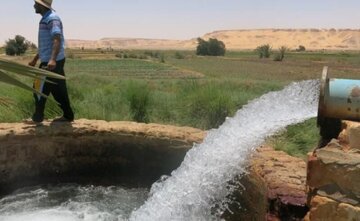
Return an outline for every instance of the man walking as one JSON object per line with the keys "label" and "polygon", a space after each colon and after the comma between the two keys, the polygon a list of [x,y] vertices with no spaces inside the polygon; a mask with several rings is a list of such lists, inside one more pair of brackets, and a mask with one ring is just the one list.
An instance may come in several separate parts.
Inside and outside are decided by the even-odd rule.
{"label": "man walking", "polygon": [[[65,44],[61,19],[54,11],[51,6],[52,4],[52,0],[35,0],[34,8],[36,13],[42,16],[39,26],[38,52],[29,64],[31,66],[35,66],[38,60],[41,59],[40,68],[46,69],[55,73],[65,76],[64,70],[65,60]],[[46,79],[34,81],[34,88],[46,95],[52,94],[54,98],[58,103],[63,112],[63,116],[53,120],[55,121],[70,122],[74,120],[74,114],[71,108],[67,90],[66,81],[58,79],[50,78]],[[34,94],[35,102],[35,112],[32,117],[32,121],[36,123],[41,123],[44,119],[44,111],[47,98]],[[55,84],[45,81],[48,80],[55,83]]]}

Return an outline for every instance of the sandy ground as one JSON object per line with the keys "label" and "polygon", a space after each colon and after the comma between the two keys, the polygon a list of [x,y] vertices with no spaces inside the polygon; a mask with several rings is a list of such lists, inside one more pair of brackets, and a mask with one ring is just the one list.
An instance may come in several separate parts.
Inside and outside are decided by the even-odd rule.
{"label": "sandy ground", "polygon": [[[307,49],[316,50],[360,50],[360,30],[348,29],[254,29],[252,30],[232,30],[216,31],[200,37],[204,39],[215,38],[224,42],[227,49],[235,50],[254,49],[258,46],[264,44],[269,44],[274,48],[285,46],[291,49],[295,49],[302,45]],[[197,44],[196,38],[185,40],[153,39],[125,38],[105,38],[95,41],[89,41],[68,39],[67,43],[67,47],[72,48],[92,48],[135,49],[194,49]]]}

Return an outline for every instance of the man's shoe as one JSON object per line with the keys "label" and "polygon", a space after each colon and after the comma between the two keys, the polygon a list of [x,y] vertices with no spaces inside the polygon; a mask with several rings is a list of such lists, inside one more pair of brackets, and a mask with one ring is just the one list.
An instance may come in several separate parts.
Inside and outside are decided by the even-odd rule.
{"label": "man's shoe", "polygon": [[53,119],[52,123],[53,122],[69,122],[69,123],[73,121],[74,120],[70,120],[66,118],[63,116],[61,117],[60,117]]}

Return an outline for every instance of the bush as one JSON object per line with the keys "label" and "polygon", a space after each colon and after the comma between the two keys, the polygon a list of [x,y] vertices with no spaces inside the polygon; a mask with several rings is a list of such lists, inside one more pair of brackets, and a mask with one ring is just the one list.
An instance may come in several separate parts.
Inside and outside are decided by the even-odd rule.
{"label": "bush", "polygon": [[147,85],[144,83],[140,83],[132,82],[131,80],[127,86],[125,93],[126,98],[129,103],[130,110],[133,121],[140,122],[148,123],[149,121],[149,107],[151,92]]}
{"label": "bush", "polygon": [[275,61],[282,61],[284,59],[286,51],[288,50],[288,48],[284,46],[283,46],[279,48],[279,52],[275,55],[274,60]]}
{"label": "bush", "polygon": [[261,58],[268,58],[270,57],[272,48],[271,47],[269,44],[266,44],[264,45],[258,46],[255,50],[258,54],[260,59]]}
{"label": "bush", "polygon": [[6,54],[11,56],[24,54],[29,47],[33,45],[32,43],[26,40],[23,36],[17,35],[16,35],[14,39],[8,39],[10,40],[6,41],[5,48],[5,52]]}
{"label": "bush", "polygon": [[146,51],[145,50],[144,55],[148,56],[152,58],[160,58],[160,53],[157,51]]}
{"label": "bush", "polygon": [[36,45],[34,43],[30,42],[28,43],[30,43],[29,48],[32,50],[34,50],[38,49]]}
{"label": "bush", "polygon": [[184,59],[185,57],[183,54],[177,51],[176,53],[175,51],[175,55],[174,55],[176,59]]}
{"label": "bush", "polygon": [[165,63],[165,54],[163,53],[161,53],[160,57],[160,61],[161,63]]}
{"label": "bush", "polygon": [[306,51],[306,49],[303,45],[299,45],[298,49],[295,50],[298,52],[302,52]]}
{"label": "bush", "polygon": [[75,59],[75,55],[74,52],[71,51],[67,53],[67,58],[71,59]]}
{"label": "bush", "polygon": [[216,39],[210,38],[209,41],[206,41],[200,38],[198,38],[198,45],[196,50],[196,54],[198,55],[207,56],[224,56],[226,51],[225,45],[223,42]]}
{"label": "bush", "polygon": [[149,58],[145,55],[138,55],[138,59],[146,59]]}
{"label": "bush", "polygon": [[134,53],[130,53],[129,58],[137,59],[139,57]]}

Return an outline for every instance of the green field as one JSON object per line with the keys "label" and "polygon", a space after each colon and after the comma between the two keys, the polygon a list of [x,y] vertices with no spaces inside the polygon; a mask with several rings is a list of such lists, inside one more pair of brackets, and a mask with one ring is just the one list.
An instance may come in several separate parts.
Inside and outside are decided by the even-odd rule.
{"label": "green field", "polygon": [[[360,55],[356,52],[326,52],[287,53],[283,62],[276,62],[271,59],[260,59],[253,51],[229,51],[225,57],[199,57],[190,51],[126,51],[72,50],[67,52],[68,56],[66,67],[66,72],[70,97],[77,118],[100,119],[109,121],[126,120],[133,120],[183,126],[190,126],[205,129],[215,128],[222,124],[226,116],[231,116],[239,109],[249,101],[270,91],[278,90],[293,81],[308,79],[319,79],[324,65],[329,65],[330,77],[353,78],[359,76],[360,71]],[[0,94],[0,122],[18,122],[31,116],[33,109],[33,103],[31,93],[1,83]],[[288,128],[288,133],[279,134],[276,140],[268,141],[278,149],[283,149],[295,155],[302,156],[310,149],[314,147],[318,139],[315,120],[310,120],[303,125]],[[46,117],[51,118],[61,114],[54,101],[50,100],[47,108]],[[302,136],[304,140],[295,135],[300,131],[304,131],[304,127],[312,128],[311,133]],[[25,64],[30,59],[31,53],[14,59]],[[31,86],[31,81],[27,79],[19,79],[26,82]],[[288,134],[292,134],[297,139],[290,139]]]}

